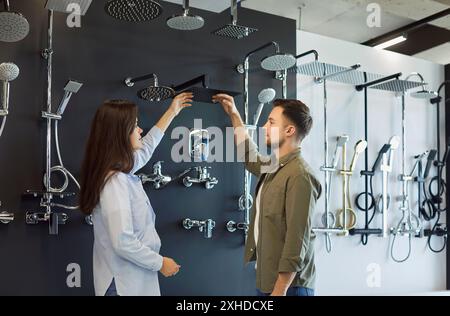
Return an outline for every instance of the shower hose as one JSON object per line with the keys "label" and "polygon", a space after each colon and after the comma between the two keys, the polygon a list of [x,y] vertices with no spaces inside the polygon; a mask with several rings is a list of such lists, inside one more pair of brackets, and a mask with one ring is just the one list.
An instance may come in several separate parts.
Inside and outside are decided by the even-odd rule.
{"label": "shower hose", "polygon": [[[426,221],[431,221],[436,218],[435,222],[428,237],[427,243],[430,250],[435,253],[439,253],[443,251],[446,247],[447,243],[447,237],[448,236],[444,235],[444,241],[442,247],[437,249],[433,247],[431,243],[432,237],[436,235],[437,229],[441,225],[440,222],[441,214],[447,212],[447,207],[443,208],[439,207],[440,202],[446,191],[446,183],[443,177],[443,168],[440,169],[440,174],[436,176],[431,179],[428,186],[428,191],[425,182],[419,183],[419,190],[423,190],[422,191],[425,197],[423,202],[419,209],[421,214]],[[433,187],[437,187],[440,180],[440,192],[433,191]]]}
{"label": "shower hose", "polygon": [[[373,186],[373,175],[369,175],[369,192],[363,192],[359,193],[355,199],[355,204],[357,209],[365,213],[371,211],[373,212],[369,219],[365,224],[365,229],[368,229],[374,218],[376,213],[383,213],[383,209],[382,207],[384,195],[380,194],[377,198],[375,198]],[[370,202],[367,207],[363,207],[360,201],[361,198],[366,196],[366,193],[368,197]],[[366,246],[368,242],[368,234],[362,234],[361,237],[361,243]],[[389,193],[387,196],[387,207],[389,208],[391,199]]]}

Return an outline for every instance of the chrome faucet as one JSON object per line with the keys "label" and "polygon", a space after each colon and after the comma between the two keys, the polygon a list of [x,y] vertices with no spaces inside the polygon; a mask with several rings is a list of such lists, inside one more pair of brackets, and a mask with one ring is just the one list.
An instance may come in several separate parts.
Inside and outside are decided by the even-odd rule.
{"label": "chrome faucet", "polygon": [[[14,220],[14,215],[15,214],[4,211],[2,212],[0,212],[0,223],[4,224],[8,224]],[[0,202],[0,207],[1,205],[1,200]]]}
{"label": "chrome faucet", "polygon": [[198,227],[200,232],[202,232],[205,238],[212,238],[212,233],[215,226],[215,221],[208,219],[202,221],[196,220],[192,220],[188,218],[185,218],[182,223],[184,228],[188,230],[192,229],[194,227]]}
{"label": "chrome faucet", "polygon": [[246,235],[247,235],[249,227],[249,224],[245,223],[237,223],[234,221],[229,221],[226,225],[226,227],[229,232],[235,232],[236,230],[240,230],[244,231]]}
{"label": "chrome faucet", "polygon": [[144,174],[140,174],[138,175],[142,182],[144,184],[148,182],[152,182],[155,189],[159,189],[163,187],[167,184],[173,180],[170,176],[166,176],[162,174],[162,165],[163,161],[159,161],[153,164],[153,174],[148,175]]}
{"label": "chrome faucet", "polygon": [[218,185],[218,181],[215,177],[211,177],[208,171],[212,167],[206,167],[197,166],[199,167],[195,167],[191,170],[195,170],[197,173],[197,177],[193,177],[185,176],[183,180],[183,184],[187,187],[191,187],[193,183],[205,183],[205,188],[208,189],[212,189],[217,183]]}

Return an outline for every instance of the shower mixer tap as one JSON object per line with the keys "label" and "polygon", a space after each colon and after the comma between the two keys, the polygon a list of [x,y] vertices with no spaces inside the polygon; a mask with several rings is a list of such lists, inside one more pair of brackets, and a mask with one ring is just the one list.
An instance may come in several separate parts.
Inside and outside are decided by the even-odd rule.
{"label": "shower mixer tap", "polygon": [[247,235],[249,228],[249,224],[247,223],[237,223],[234,221],[228,221],[226,225],[227,230],[232,233],[238,230],[240,230],[244,231],[245,235]]}
{"label": "shower mixer tap", "polygon": [[216,224],[215,223],[212,219],[208,219],[200,221],[201,220],[192,220],[188,218],[187,218],[182,221],[182,223],[183,227],[187,230],[189,230],[195,227],[198,227],[199,231],[203,233],[204,237],[208,239],[212,238],[213,229],[214,229]]}
{"label": "shower mixer tap", "polygon": [[170,176],[166,176],[162,174],[162,165],[163,161],[159,161],[153,164],[153,174],[148,175],[144,174],[139,174],[138,176],[141,180],[143,185],[144,184],[148,182],[152,182],[155,189],[159,189],[163,187],[173,180]]}
{"label": "shower mixer tap", "polygon": [[[14,220],[14,215],[13,213],[9,213],[5,211],[1,212],[0,213],[0,223],[4,224],[8,224]],[[0,207],[1,205],[1,200],[0,202]]]}
{"label": "shower mixer tap", "polygon": [[212,189],[217,183],[218,185],[218,181],[215,177],[211,177],[208,171],[211,167],[202,166],[198,166],[191,169],[197,172],[197,177],[192,177],[188,176],[184,177],[183,182],[183,184],[187,187],[191,187],[193,183],[205,183],[205,188],[208,189]]}

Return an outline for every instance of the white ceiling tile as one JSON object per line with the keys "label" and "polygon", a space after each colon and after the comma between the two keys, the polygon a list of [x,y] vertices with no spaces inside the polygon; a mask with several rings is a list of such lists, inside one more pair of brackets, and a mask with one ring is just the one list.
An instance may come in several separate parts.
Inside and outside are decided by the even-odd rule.
{"label": "white ceiling tile", "polygon": [[428,60],[437,63],[445,65],[450,64],[450,42],[449,42],[433,48],[414,55],[414,57],[416,57]]}

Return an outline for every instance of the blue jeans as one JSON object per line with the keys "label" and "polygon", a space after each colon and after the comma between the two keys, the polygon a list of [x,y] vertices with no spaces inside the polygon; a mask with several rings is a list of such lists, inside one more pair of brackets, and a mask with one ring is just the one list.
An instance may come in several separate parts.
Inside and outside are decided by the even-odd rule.
{"label": "blue jeans", "polygon": [[110,285],[105,294],[105,296],[120,296],[117,293],[115,282],[115,280],[113,279]]}
{"label": "blue jeans", "polygon": [[[300,296],[304,297],[309,296],[314,296],[314,290],[309,288],[301,287],[290,287],[287,292],[286,295],[287,296]],[[263,297],[266,296],[270,296],[270,293],[264,293],[257,289],[257,296]]]}

